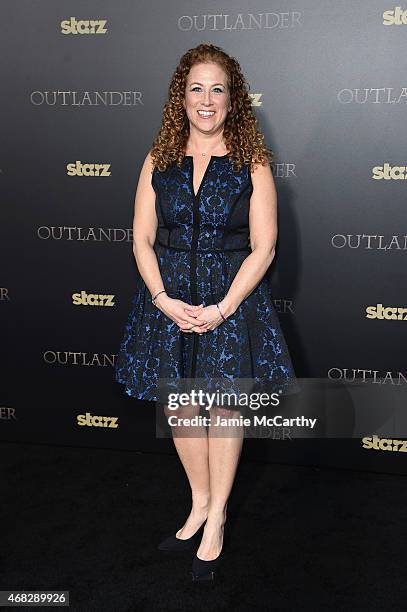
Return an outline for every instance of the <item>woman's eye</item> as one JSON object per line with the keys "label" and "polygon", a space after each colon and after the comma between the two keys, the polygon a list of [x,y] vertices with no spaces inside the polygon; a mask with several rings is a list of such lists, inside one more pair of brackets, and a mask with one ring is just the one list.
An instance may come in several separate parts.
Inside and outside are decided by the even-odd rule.
{"label": "woman's eye", "polygon": [[[215,87],[213,91],[216,91],[218,93],[223,93],[223,90],[221,88],[217,87]],[[196,86],[191,89],[191,91],[194,91],[202,89],[198,86]]]}

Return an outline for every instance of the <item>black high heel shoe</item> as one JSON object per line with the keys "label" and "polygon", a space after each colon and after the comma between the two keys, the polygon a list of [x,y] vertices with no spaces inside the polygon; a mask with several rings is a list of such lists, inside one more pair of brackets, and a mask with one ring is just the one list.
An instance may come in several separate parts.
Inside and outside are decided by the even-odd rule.
{"label": "black high heel shoe", "polygon": [[189,550],[193,548],[199,541],[200,536],[202,536],[204,526],[206,518],[204,522],[201,526],[190,538],[186,539],[181,539],[176,537],[176,535],[172,535],[166,538],[158,545],[158,549],[162,551],[168,551],[175,552]]}
{"label": "black high heel shoe", "polygon": [[[224,522],[223,527],[223,535],[222,548],[220,553],[215,559],[211,560],[203,560],[198,557],[196,553],[193,559],[191,571],[192,577],[192,582],[199,581],[213,581],[215,577],[215,570],[218,566],[220,562],[222,555],[225,543],[225,535]],[[226,505],[225,507],[224,521],[226,522]],[[228,537],[226,532],[226,541]]]}
{"label": "black high heel shoe", "polygon": [[218,566],[222,555],[222,550],[219,555],[215,559],[211,560],[202,560],[195,554],[192,564],[192,581],[213,581],[215,576],[215,570]]}

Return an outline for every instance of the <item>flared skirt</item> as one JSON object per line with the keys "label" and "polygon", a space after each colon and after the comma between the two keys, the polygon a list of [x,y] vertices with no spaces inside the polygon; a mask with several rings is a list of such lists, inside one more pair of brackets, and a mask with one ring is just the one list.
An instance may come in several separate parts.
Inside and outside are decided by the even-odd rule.
{"label": "flared skirt", "polygon": [[[151,302],[151,296],[141,276],[137,275],[135,290],[115,366],[115,380],[124,385],[126,395],[142,400],[159,401],[158,387],[160,380],[204,379],[218,383],[222,380],[231,383],[237,379],[253,380],[254,390],[269,392],[289,393],[298,391],[293,365],[273,301],[269,276],[267,273],[250,294],[239,306],[236,311],[217,327],[203,334],[183,332],[173,321]],[[241,251],[216,251],[195,253],[173,249],[156,244],[154,247],[167,294],[191,304],[213,305],[223,299],[248,253]]]}

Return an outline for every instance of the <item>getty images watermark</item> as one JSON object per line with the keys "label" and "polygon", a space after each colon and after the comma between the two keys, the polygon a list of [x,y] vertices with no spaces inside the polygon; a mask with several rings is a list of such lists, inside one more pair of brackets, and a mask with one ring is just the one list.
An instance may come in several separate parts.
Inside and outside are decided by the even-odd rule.
{"label": "getty images watermark", "polygon": [[370,379],[353,377],[335,380],[324,378],[297,378],[285,381],[283,377],[269,381],[246,378],[227,379],[223,378],[201,379],[158,379],[158,400],[156,404],[156,437],[198,437],[212,435],[227,437],[242,436],[254,438],[287,439],[334,439],[338,438],[361,439],[374,434],[389,439],[407,438],[407,379],[391,379],[387,377]]}
{"label": "getty images watermark", "polygon": [[291,428],[300,428],[312,430],[316,425],[318,419],[311,415],[295,413],[289,409],[289,404],[298,393],[300,389],[296,381],[289,381],[276,389],[276,382],[272,386],[247,378],[236,378],[232,380],[222,378],[210,379],[159,379],[159,401],[157,405],[157,437],[199,437],[209,435],[228,437],[236,436],[285,438],[290,437]]}
{"label": "getty images watermark", "polygon": [[[193,389],[190,393],[185,392],[177,393],[169,393],[167,399],[167,410],[175,412],[167,417],[168,423],[171,427],[199,426],[212,427],[238,426],[243,427],[257,426],[298,427],[309,427],[313,430],[318,418],[308,418],[303,415],[295,417],[285,417],[281,414],[273,416],[267,416],[267,414],[257,414],[245,416],[241,414],[232,416],[226,414],[226,411],[234,413],[239,412],[242,407],[255,411],[268,407],[275,407],[280,405],[280,393],[229,393],[225,393],[217,391],[212,393],[205,392],[201,389],[197,390]],[[187,413],[191,409],[196,409],[208,411],[208,415],[202,414],[197,414],[193,416],[182,416],[184,407]]]}

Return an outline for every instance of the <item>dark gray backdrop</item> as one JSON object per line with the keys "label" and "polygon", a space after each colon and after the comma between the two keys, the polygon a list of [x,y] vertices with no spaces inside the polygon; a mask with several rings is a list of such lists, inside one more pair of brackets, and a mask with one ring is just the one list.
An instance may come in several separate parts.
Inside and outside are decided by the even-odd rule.
{"label": "dark gray backdrop", "polygon": [[[382,378],[389,372],[395,381],[405,384],[405,321],[366,319],[366,308],[380,303],[401,308],[405,303],[406,226],[404,168],[397,178],[375,180],[374,168],[388,165],[392,168],[406,164],[406,103],[405,16],[386,26],[396,5],[378,0],[217,2],[211,1],[69,1],[20,2],[2,2],[2,139],[1,184],[3,188],[1,238],[3,248],[0,305],[4,325],[0,433],[1,439],[172,452],[172,441],[155,439],[155,404],[128,398],[113,378],[113,368],[133,292],[136,271],[131,245],[134,194],[142,161],[159,127],[170,77],[183,52],[201,42],[214,42],[239,59],[250,86],[255,111],[269,146],[275,151],[274,173],[279,199],[279,244],[273,271],[274,299],[299,377],[365,376],[370,385],[373,369]],[[247,453],[268,460],[309,463],[388,471],[405,471],[405,454],[362,449],[361,439],[314,441],[246,441]],[[109,176],[68,176],[68,164],[108,164]],[[78,414],[117,416],[118,429],[78,425]],[[73,295],[82,292],[112,295],[113,306],[75,305]],[[71,20],[96,20],[95,33],[63,33]],[[109,102],[96,102],[97,91]]]}

